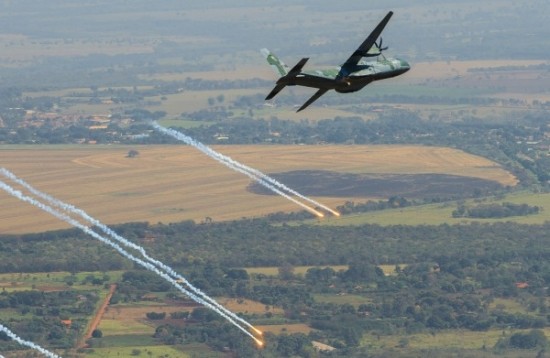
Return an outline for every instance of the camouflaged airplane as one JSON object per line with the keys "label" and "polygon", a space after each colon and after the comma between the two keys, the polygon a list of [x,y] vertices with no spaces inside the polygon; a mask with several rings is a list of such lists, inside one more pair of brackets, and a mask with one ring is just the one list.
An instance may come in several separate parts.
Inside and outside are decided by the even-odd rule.
{"label": "camouflaged airplane", "polygon": [[[391,10],[345,63],[333,69],[301,71],[309,58],[303,58],[291,69],[265,48],[260,51],[266,58],[268,63],[275,68],[280,77],[274,88],[265,99],[270,100],[286,86],[301,86],[317,88],[317,92],[296,111],[302,111],[328,91],[332,89],[340,93],[346,93],[359,91],[371,82],[394,77],[409,71],[410,66],[406,61],[395,58],[387,58],[381,53],[388,48],[382,46],[382,38],[376,42],[393,14]],[[362,59],[366,57],[377,57],[376,61],[369,61]]]}

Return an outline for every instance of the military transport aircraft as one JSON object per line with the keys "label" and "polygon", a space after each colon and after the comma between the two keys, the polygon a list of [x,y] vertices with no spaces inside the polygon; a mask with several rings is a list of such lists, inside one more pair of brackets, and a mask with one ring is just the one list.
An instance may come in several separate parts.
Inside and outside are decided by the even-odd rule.
{"label": "military transport aircraft", "polygon": [[[406,61],[395,58],[387,58],[381,53],[388,48],[382,46],[382,38],[376,42],[393,14],[391,10],[345,63],[338,67],[324,70],[313,70],[301,72],[309,58],[303,58],[291,69],[267,49],[261,49],[262,54],[266,57],[269,64],[275,68],[280,77],[274,88],[265,99],[270,100],[286,86],[294,86],[294,85],[317,88],[317,92],[296,111],[298,112],[303,110],[328,91],[333,89],[338,92],[343,93],[354,92],[360,90],[371,82],[401,75],[409,70],[410,66]],[[377,61],[365,61],[363,57],[377,57]]]}

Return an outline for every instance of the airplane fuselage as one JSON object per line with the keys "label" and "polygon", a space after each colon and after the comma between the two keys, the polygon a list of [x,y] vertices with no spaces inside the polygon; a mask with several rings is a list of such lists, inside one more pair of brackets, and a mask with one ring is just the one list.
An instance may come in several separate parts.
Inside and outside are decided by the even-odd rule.
{"label": "airplane fuselage", "polygon": [[283,85],[294,86],[294,85],[307,87],[332,89],[341,93],[346,93],[358,91],[370,83],[376,81],[398,76],[408,71],[410,67],[406,61],[395,58],[382,58],[375,61],[361,61],[356,65],[351,68],[342,69],[341,66],[329,69],[303,71],[294,77],[281,77],[277,83]]}

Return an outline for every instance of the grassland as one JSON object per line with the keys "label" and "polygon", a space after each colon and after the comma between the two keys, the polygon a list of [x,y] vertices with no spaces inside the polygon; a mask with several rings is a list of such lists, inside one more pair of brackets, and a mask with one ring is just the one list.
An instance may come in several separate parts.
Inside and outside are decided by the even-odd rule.
{"label": "grassland", "polygon": [[[187,91],[176,94],[154,97],[150,97],[151,100],[155,101],[159,101],[163,102],[159,105],[148,106],[150,111],[165,111],[169,117],[179,117],[182,112],[192,112],[207,108],[209,98],[215,98],[221,94],[224,94],[224,101],[231,102],[235,100],[236,98],[247,95],[253,95],[260,92],[256,89],[237,89],[233,90],[222,90]],[[161,101],[161,97],[167,98]]]}
{"label": "grassland", "polygon": [[[262,274],[268,276],[277,276],[279,273],[279,267],[254,267],[252,268],[246,268],[247,274]],[[305,275],[309,269],[316,266],[297,266],[293,268],[293,274],[298,275]],[[395,274],[395,269],[396,265],[379,265],[385,275],[391,275]],[[347,270],[350,267],[347,265],[332,265],[328,266],[336,272]],[[400,267],[403,268],[406,266],[401,264]]]}
{"label": "grassland", "polygon": [[[527,204],[531,206],[537,206],[541,209],[538,214],[523,216],[518,216],[494,219],[453,218],[452,213],[457,207],[457,202],[450,202],[442,204],[431,204],[398,209],[394,209],[356,214],[338,218],[328,218],[319,223],[325,225],[337,225],[337,226],[370,224],[391,225],[397,223],[408,225],[427,225],[454,224],[472,222],[489,223],[507,221],[511,221],[523,224],[540,224],[550,220],[550,193],[535,193],[524,191],[507,195],[505,198],[483,200],[481,203],[488,204],[508,202],[518,204]],[[466,200],[465,205],[476,205],[480,203],[473,200]]]}
{"label": "grassland", "polygon": [[512,299],[500,298],[496,298],[490,303],[490,307],[494,309],[499,309],[509,313],[515,314],[517,313],[524,314],[528,314],[528,312],[524,306],[517,301]]}
{"label": "grassland", "polygon": [[[37,188],[61,200],[80,207],[106,224],[136,221],[161,222],[175,222],[188,219],[200,221],[207,217],[217,220],[228,220],[261,215],[281,211],[295,211],[301,208],[281,197],[268,195],[255,195],[247,191],[248,178],[227,168],[187,146],[50,146],[38,147],[2,146],[2,165]],[[239,161],[268,173],[301,170],[327,169],[344,173],[433,173],[452,174],[493,180],[505,185],[515,185],[516,179],[496,164],[486,159],[448,148],[413,146],[328,146],[216,146],[215,149]],[[68,227],[64,223],[3,193],[3,204],[0,210],[0,225],[4,233],[37,232]],[[365,200],[353,197],[333,198],[315,197],[319,201],[332,206],[340,205],[347,200]],[[126,158],[130,149],[138,150],[139,154],[136,158]]]}
{"label": "grassland", "polygon": [[[277,276],[279,272],[279,267],[255,267],[253,268],[246,268],[247,274],[262,274],[268,276]],[[305,275],[308,269],[309,269],[315,266],[296,266],[298,267],[293,267],[294,271],[292,272],[296,275]],[[349,267],[346,265],[332,265],[328,267],[330,267],[337,272],[341,270],[345,270]]]}
{"label": "grassland", "polygon": [[201,355],[204,357],[218,357],[220,356],[203,347],[199,352],[196,348],[189,354],[175,347],[167,346],[131,346],[123,347],[93,348],[84,356],[88,358],[99,358],[110,357],[131,358],[142,355],[145,356],[171,358],[184,358],[191,357],[193,356],[190,354],[202,352],[208,355]]}
{"label": "grassland", "polygon": [[[67,280],[74,282],[71,287],[78,290],[83,289],[88,289],[93,286],[89,284],[82,284],[82,281],[88,276],[94,276],[99,278],[103,277],[105,273],[101,272],[83,272],[72,274],[65,272],[53,272],[49,273],[20,273],[0,274],[0,290],[8,292],[33,290],[48,291],[58,291],[68,289]],[[109,281],[114,282],[118,281],[123,273],[119,271],[111,271],[109,274]]]}

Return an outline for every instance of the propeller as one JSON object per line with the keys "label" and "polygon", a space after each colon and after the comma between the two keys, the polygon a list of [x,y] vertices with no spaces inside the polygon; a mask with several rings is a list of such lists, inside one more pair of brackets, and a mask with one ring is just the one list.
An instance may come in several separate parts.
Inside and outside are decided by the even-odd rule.
{"label": "propeller", "polygon": [[362,54],[365,57],[376,57],[381,55],[383,56],[382,52],[388,49],[388,46],[384,47],[383,46],[383,39],[381,36],[379,42],[374,42],[373,46],[375,46],[377,50],[378,48],[378,53],[369,53],[368,51]]}
{"label": "propeller", "polygon": [[388,46],[384,47],[382,47],[383,45],[383,39],[381,36],[380,39],[379,43],[374,42],[378,48],[380,52],[384,51],[388,49]]}

